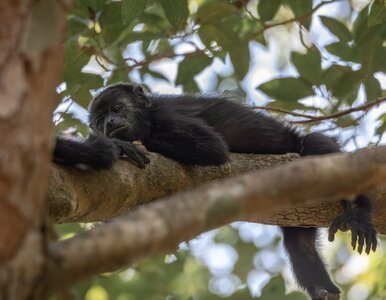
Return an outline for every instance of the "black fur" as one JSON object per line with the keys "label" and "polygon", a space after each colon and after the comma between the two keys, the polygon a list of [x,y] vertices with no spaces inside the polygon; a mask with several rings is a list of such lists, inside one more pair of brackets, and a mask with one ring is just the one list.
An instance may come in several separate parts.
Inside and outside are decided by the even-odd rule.
{"label": "black fur", "polygon": [[121,155],[125,154],[137,165],[142,168],[149,162],[148,158],[138,149],[131,143],[116,139],[112,139],[101,136],[91,135],[83,142],[75,140],[67,139],[61,137],[57,137],[53,155],[53,161],[56,163],[73,167],[83,165],[96,170],[109,168]]}
{"label": "black fur", "polygon": [[[300,131],[290,127],[266,115],[220,97],[181,95],[177,96],[153,94],[146,96],[140,86],[121,84],[108,87],[94,99],[90,107],[90,127],[97,133],[131,142],[140,139],[148,150],[160,153],[185,164],[210,165],[220,165],[228,161],[228,152],[268,154],[281,154],[296,152],[303,156],[339,152],[339,147],[335,140],[318,133],[303,135]],[[313,299],[339,299],[340,291],[333,283],[316,249],[316,228],[283,227],[284,244],[289,254],[295,275],[300,286],[307,290]],[[376,245],[375,232],[370,219],[370,204],[367,198],[360,196],[362,207],[347,210],[335,220],[330,231],[330,240],[338,230],[345,226],[353,227],[358,221],[365,220],[367,225],[355,230],[362,232],[354,237],[363,244],[365,239],[368,250],[369,245],[375,249]]]}

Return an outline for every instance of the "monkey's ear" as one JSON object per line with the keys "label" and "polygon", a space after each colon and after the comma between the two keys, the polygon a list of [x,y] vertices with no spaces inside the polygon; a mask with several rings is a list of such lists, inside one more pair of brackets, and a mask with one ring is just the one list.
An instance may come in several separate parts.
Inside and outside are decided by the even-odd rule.
{"label": "monkey's ear", "polygon": [[146,107],[150,107],[151,106],[151,102],[147,97],[145,94],[144,90],[143,90],[142,86],[138,85],[134,85],[133,88],[133,92],[135,96],[136,101]]}

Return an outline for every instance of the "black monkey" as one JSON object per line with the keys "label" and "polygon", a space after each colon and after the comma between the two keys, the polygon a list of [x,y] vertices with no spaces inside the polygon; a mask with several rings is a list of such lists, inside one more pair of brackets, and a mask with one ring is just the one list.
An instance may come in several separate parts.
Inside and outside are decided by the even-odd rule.
{"label": "black monkey", "polygon": [[[90,106],[90,126],[94,132],[113,138],[131,142],[139,139],[149,151],[157,152],[185,164],[210,165],[220,165],[228,161],[228,152],[267,154],[282,154],[296,152],[302,156],[326,154],[340,151],[338,144],[332,139],[319,133],[301,134],[300,131],[285,125],[270,117],[221,97],[180,95],[176,96],[166,95],[145,94],[139,85],[119,84],[107,88],[94,99]],[[316,249],[317,228],[283,227],[284,244],[290,258],[295,275],[300,286],[306,290],[314,300],[340,299],[340,290],[333,283]],[[329,238],[332,242],[338,229],[352,230],[352,244],[354,249],[357,243],[360,254],[365,246],[365,252],[375,251],[377,245],[376,232],[371,221],[371,209],[369,199],[359,194],[352,204],[344,200],[344,213],[334,220],[329,231]]]}
{"label": "black monkey", "polygon": [[111,167],[118,157],[124,154],[139,167],[143,168],[149,161],[145,154],[138,149],[134,144],[121,140],[107,138],[103,136],[91,135],[84,141],[80,141],[68,139],[61,137],[56,137],[56,142],[53,153],[53,162],[60,164],[75,167],[79,165],[84,165],[90,168],[97,169],[105,169]]}

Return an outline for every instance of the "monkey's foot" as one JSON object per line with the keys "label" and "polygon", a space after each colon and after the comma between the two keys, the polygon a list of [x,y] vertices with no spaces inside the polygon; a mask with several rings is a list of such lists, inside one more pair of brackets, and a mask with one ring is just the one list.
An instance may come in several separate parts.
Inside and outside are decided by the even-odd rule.
{"label": "monkey's foot", "polygon": [[339,300],[340,298],[340,293],[331,293],[329,292],[325,289],[317,289],[316,293],[317,294],[312,296],[312,300]]}
{"label": "monkey's foot", "polygon": [[375,228],[371,220],[370,212],[359,208],[352,207],[348,207],[343,214],[340,215],[333,220],[329,228],[329,234],[328,238],[331,243],[334,239],[335,235],[338,230],[345,231],[351,230],[352,235],[351,244],[354,251],[358,242],[357,251],[361,254],[363,250],[364,245],[366,244],[365,251],[368,255],[372,249],[375,253],[377,246],[377,241],[376,237],[377,233]]}

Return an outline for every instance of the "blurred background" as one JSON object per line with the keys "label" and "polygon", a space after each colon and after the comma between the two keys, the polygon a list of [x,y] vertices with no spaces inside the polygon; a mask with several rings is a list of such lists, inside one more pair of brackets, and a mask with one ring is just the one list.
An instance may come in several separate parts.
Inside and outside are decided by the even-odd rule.
{"label": "blurred background", "polygon": [[[56,131],[82,138],[89,134],[87,108],[93,96],[105,86],[118,82],[132,82],[144,84],[149,93],[186,93],[227,94],[231,99],[253,106],[264,106],[263,111],[308,131],[321,131],[337,138],[346,151],[386,143],[386,102],[378,100],[385,96],[386,78],[386,11],[384,1],[348,0],[313,1],[309,0],[127,0],[119,1],[97,0],[77,0],[74,9],[68,13],[68,33],[65,46],[66,54],[62,84],[58,88],[60,103],[54,115]],[[308,299],[296,287],[282,246],[279,230],[274,226],[238,222],[200,235],[194,239],[181,244],[176,252],[144,260],[132,267],[115,273],[98,276],[73,288],[73,298],[90,300],[185,299]],[[357,300],[370,299],[386,299],[386,264],[385,245],[382,240],[378,251],[369,256],[356,254],[351,250],[349,234],[340,234],[335,243],[328,243],[325,231],[321,229],[320,244],[334,279],[345,291],[343,299]],[[56,226],[61,239],[69,238],[78,232],[92,228],[96,224],[66,224]],[[333,114],[355,107],[361,107],[357,111],[337,117]]]}

